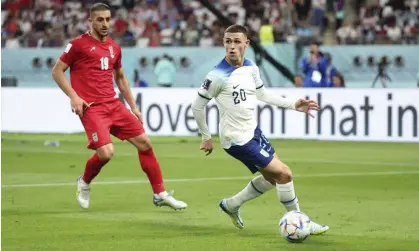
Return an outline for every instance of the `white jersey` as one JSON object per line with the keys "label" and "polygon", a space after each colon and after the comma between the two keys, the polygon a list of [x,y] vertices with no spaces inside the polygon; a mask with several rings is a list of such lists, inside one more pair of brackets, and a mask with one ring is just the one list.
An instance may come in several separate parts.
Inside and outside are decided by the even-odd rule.
{"label": "white jersey", "polygon": [[242,67],[237,68],[231,65],[224,59],[208,74],[198,93],[200,97],[210,100],[214,98],[220,114],[220,129],[219,133],[222,147],[227,149],[234,145],[244,145],[253,138],[257,124],[254,111],[257,101],[256,90],[263,87],[263,83],[260,77],[259,69],[254,62],[244,58],[244,63]]}

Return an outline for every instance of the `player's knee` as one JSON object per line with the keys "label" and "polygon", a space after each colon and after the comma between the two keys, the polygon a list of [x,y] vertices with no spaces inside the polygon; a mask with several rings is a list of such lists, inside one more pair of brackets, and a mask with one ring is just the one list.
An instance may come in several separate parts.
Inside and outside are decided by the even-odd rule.
{"label": "player's knee", "polygon": [[277,183],[284,184],[292,181],[292,175],[293,175],[291,170],[286,164],[282,163],[281,170],[280,174],[278,178],[280,179],[280,182]]}
{"label": "player's knee", "polygon": [[292,174],[293,176],[291,169],[285,164],[281,162],[279,165],[278,172],[275,173],[275,177],[274,178],[276,183],[280,184],[284,184],[288,183],[292,181]]}
{"label": "player's knee", "polygon": [[152,148],[152,144],[150,138],[144,134],[141,135],[136,137],[132,139],[130,139],[130,142],[134,144],[137,148],[140,151],[144,151]]}
{"label": "player's knee", "polygon": [[152,144],[150,138],[147,137],[142,143],[142,145],[141,143],[143,149],[141,150],[147,150],[151,148],[152,148]]}
{"label": "player's knee", "polygon": [[106,145],[101,147],[97,149],[97,153],[100,160],[104,161],[108,161],[113,157],[114,153],[114,149],[113,144],[108,144]]}

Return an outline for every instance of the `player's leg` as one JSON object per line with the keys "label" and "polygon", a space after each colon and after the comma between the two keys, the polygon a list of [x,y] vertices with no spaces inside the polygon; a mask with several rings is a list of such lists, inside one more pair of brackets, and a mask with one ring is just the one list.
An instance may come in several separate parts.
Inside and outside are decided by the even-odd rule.
{"label": "player's leg", "polygon": [[145,133],[141,133],[143,134],[127,139],[127,140],[137,148],[138,152],[139,159],[142,170],[146,173],[152,187],[153,193],[153,201],[154,205],[161,207],[162,206],[168,206],[174,209],[184,209],[188,206],[185,202],[177,200],[170,194],[166,191],[164,185],[160,166],[158,161],[154,154],[150,139]]}
{"label": "player's leg", "polygon": [[263,177],[263,175],[259,175],[255,177],[244,187],[244,189],[239,192],[235,195],[226,200],[226,204],[227,204],[229,209],[235,211],[239,209],[241,205],[248,201],[256,198],[275,187],[275,186]]}
{"label": "player's leg", "polygon": [[113,125],[110,132],[121,140],[127,140],[137,148],[140,165],[142,169],[146,174],[150,182],[154,194],[153,197],[153,203],[157,206],[168,206],[177,209],[183,209],[187,207],[187,204],[181,201],[176,200],[173,196],[166,191],[163,182],[162,174],[159,163],[154,153],[151,142],[148,136],[145,134],[144,129],[140,121],[127,109],[118,101],[113,112]]}
{"label": "player's leg", "polygon": [[300,211],[298,200],[298,198],[295,193],[294,185],[292,177],[292,172],[288,166],[280,160],[275,153],[274,156],[270,162],[266,167],[260,169],[259,172],[271,182],[276,185],[277,194],[279,199],[286,209],[288,211],[296,210]]}
{"label": "player's leg", "polygon": [[[223,199],[219,202],[219,206],[225,213],[229,215],[234,225],[239,228],[243,228],[244,226],[243,222],[240,216],[240,207],[246,202],[256,198],[275,187],[273,180],[267,180],[262,174],[254,178],[239,192],[232,197]],[[268,164],[273,157],[274,150],[270,145],[264,144],[261,140],[261,131],[256,128],[254,137],[247,143],[241,146],[233,146],[225,150],[228,154],[240,161],[249,169],[252,174],[256,173],[262,167]],[[263,156],[261,154],[261,150],[265,151]],[[255,159],[262,159],[259,161],[255,162]],[[263,146],[268,151],[262,149]]]}
{"label": "player's leg", "polygon": [[223,199],[219,202],[219,206],[225,213],[229,215],[232,221],[233,225],[240,229],[244,228],[244,224],[242,219],[240,215],[240,208],[244,203],[248,201],[256,198],[275,187],[261,175],[254,177],[240,192],[231,197]]}
{"label": "player's leg", "polygon": [[104,165],[110,161],[113,156],[114,152],[114,147],[112,143],[108,143],[108,144],[102,146],[96,149],[96,152],[88,159],[84,173],[81,180],[87,184],[90,184],[94,178],[98,175]]}
{"label": "player's leg", "polygon": [[106,115],[100,107],[90,107],[85,113],[81,120],[86,132],[89,142],[88,148],[96,151],[87,161],[83,175],[78,177],[77,182],[77,187],[76,198],[80,206],[86,209],[89,207],[90,195],[90,184],[94,178],[98,175],[104,165],[112,158],[114,150],[109,133],[111,121]]}
{"label": "player's leg", "polygon": [[[292,173],[289,167],[279,159],[277,155],[275,154],[272,160],[266,167],[259,170],[267,179],[271,181],[276,183],[277,196],[282,204],[283,204],[287,211],[291,211],[293,210],[300,211],[298,199],[295,192],[294,185],[292,177]],[[318,235],[327,232],[330,227],[311,221],[311,234]]]}
{"label": "player's leg", "polygon": [[[297,197],[295,193],[291,170],[287,165],[280,161],[269,141],[263,135],[260,129],[257,128],[253,139],[245,145],[237,147],[227,150],[228,153],[245,164],[253,174],[258,170],[262,175],[255,177],[242,191],[231,197],[220,202],[220,206],[231,218],[235,226],[242,228],[243,224],[239,212],[240,206],[245,202],[256,198],[272,188],[276,187],[278,198],[288,211],[295,210],[300,211]],[[319,234],[328,230],[328,226],[312,223],[312,234]]]}

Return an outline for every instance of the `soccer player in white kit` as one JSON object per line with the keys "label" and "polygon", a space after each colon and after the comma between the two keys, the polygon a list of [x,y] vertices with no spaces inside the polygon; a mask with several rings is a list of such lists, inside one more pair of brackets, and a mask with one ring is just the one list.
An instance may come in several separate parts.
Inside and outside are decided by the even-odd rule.
{"label": "soccer player in white kit", "polygon": [[[295,194],[291,169],[278,158],[273,147],[258,128],[254,114],[257,99],[258,100],[277,106],[291,109],[311,115],[311,111],[320,109],[316,101],[301,99],[295,100],[285,98],[269,91],[265,88],[261,79],[258,67],[251,61],[243,57],[245,50],[249,45],[246,27],[239,25],[233,25],[224,30],[224,46],[226,50],[226,56],[213,70],[209,72],[204,82],[198,91],[198,95],[192,105],[193,113],[202,137],[202,142],[200,149],[204,151],[209,155],[214,148],[205,118],[205,108],[209,101],[214,98],[220,113],[220,125],[219,133],[222,147],[227,153],[245,164],[253,174],[257,172],[262,174],[252,179],[244,189],[232,197],[221,200],[219,206],[232,220],[233,224],[241,230],[244,226],[240,213],[240,208],[243,203],[255,198],[276,187],[278,198],[288,211],[295,210],[300,211],[298,199]],[[328,226],[312,222],[311,227],[311,234],[321,234],[329,230]]]}

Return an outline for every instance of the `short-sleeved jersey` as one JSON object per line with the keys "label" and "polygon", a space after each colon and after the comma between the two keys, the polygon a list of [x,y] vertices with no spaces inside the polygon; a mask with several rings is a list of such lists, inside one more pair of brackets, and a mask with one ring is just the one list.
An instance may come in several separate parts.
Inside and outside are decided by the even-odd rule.
{"label": "short-sleeved jersey", "polygon": [[243,145],[253,138],[255,129],[257,126],[254,110],[257,103],[256,90],[263,86],[258,67],[251,61],[245,58],[243,66],[237,68],[231,65],[224,59],[208,74],[204,82],[198,91],[200,96],[209,100],[214,98],[220,113],[220,137],[222,146],[227,149],[234,145]]}
{"label": "short-sleeved jersey", "polygon": [[70,76],[71,84],[76,93],[84,100],[89,103],[93,102],[98,103],[106,102],[115,98],[116,95],[113,84],[113,70],[121,68],[121,49],[118,44],[108,37],[104,42],[95,39],[88,32],[72,40],[67,46],[59,59],[70,66]]}

